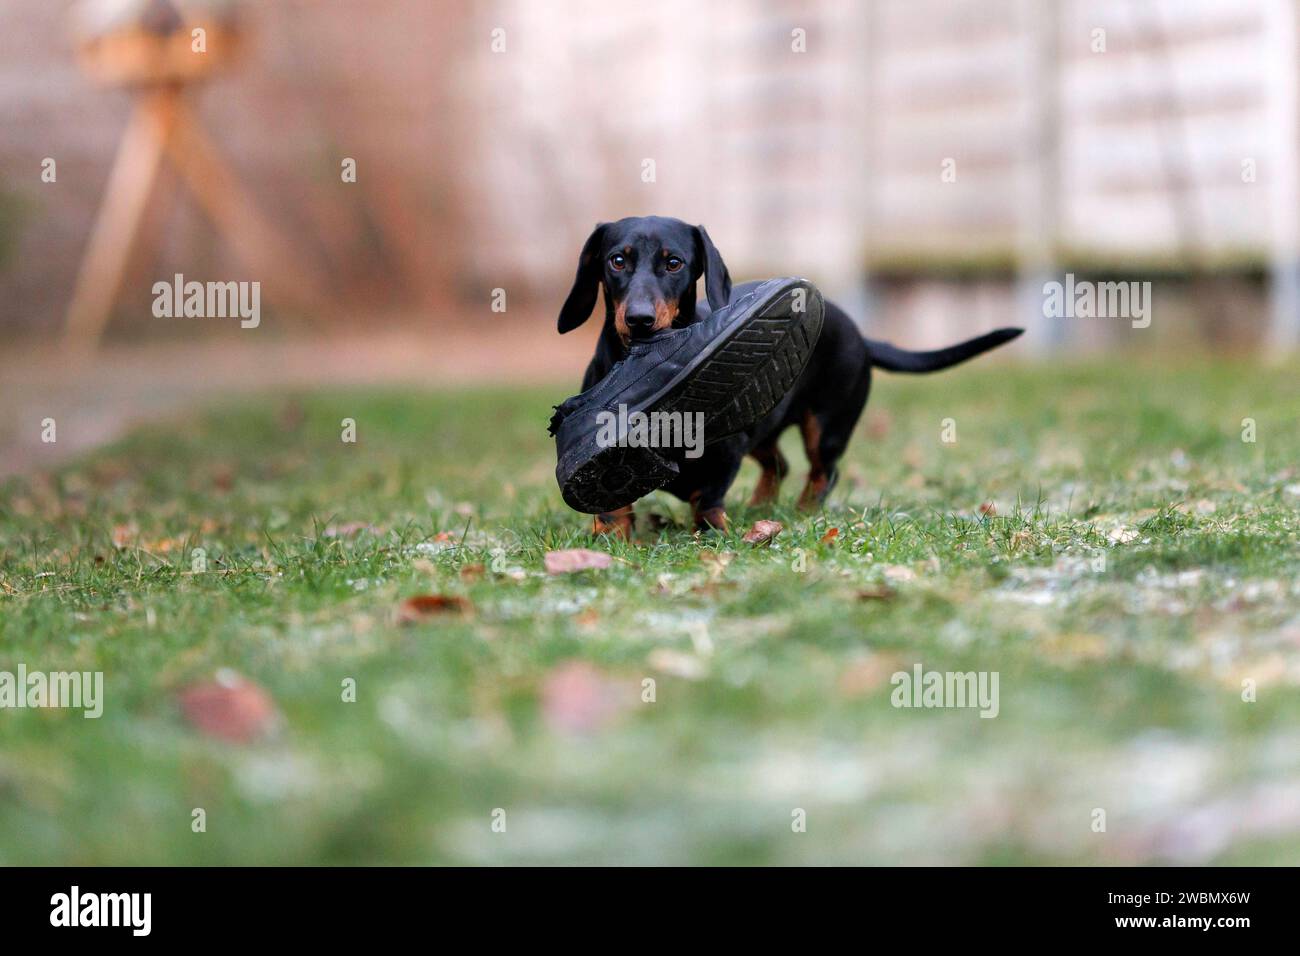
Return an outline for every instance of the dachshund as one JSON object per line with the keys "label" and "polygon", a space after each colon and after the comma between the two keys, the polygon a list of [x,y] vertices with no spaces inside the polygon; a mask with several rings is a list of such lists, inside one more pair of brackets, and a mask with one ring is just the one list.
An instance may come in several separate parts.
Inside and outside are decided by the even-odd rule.
{"label": "dachshund", "polygon": [[[895,372],[931,372],[953,366],[1021,335],[1022,328],[1005,328],[936,351],[914,352],[864,337],[846,312],[826,300],[823,329],[808,365],[792,389],[765,418],[747,430],[709,445],[700,458],[683,460],[679,475],[663,489],[691,505],[696,529],[727,529],[724,499],[747,454],[757,461],[762,471],[750,505],[773,502],[790,467],[778,447],[779,436],[790,426],[799,428],[810,470],[798,504],[806,509],[819,507],[835,485],[840,460],[868,398],[873,367]],[[704,227],[665,217],[632,217],[597,225],[582,247],[574,283],[561,309],[557,325],[561,335],[581,326],[592,314],[599,289],[603,290],[605,322],[581,386],[584,392],[598,382],[625,356],[629,342],[667,329],[685,327],[729,303],[733,289],[728,269]],[[595,518],[595,532],[632,535],[635,508],[630,505]],[[697,301],[696,283],[703,277],[706,302]],[[739,293],[755,283],[742,283],[734,288]]]}

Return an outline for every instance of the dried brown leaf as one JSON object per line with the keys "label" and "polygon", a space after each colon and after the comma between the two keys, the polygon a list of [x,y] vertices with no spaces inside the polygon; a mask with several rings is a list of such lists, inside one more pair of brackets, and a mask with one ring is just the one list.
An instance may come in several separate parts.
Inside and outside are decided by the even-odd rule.
{"label": "dried brown leaf", "polygon": [[432,594],[423,594],[406,598],[399,604],[396,615],[398,623],[411,624],[448,614],[467,614],[473,609],[470,603],[465,597],[452,595]]}
{"label": "dried brown leaf", "polygon": [[541,708],[544,719],[552,729],[566,733],[583,734],[597,731],[607,726],[636,700],[634,689],[628,682],[612,678],[590,663],[571,661],[556,666],[545,677],[541,690]]}
{"label": "dried brown leaf", "polygon": [[607,553],[585,549],[568,549],[547,552],[544,557],[545,572],[552,575],[577,572],[587,570],[608,568],[612,562],[611,556]]}
{"label": "dried brown leaf", "polygon": [[768,545],[783,529],[783,525],[779,522],[772,520],[758,520],[744,536],[742,540],[746,543],[755,546]]}
{"label": "dried brown leaf", "polygon": [[269,734],[277,722],[277,712],[269,693],[256,684],[230,671],[221,671],[214,680],[191,685],[179,691],[177,698],[182,714],[187,721],[204,735],[234,743],[250,743]]}

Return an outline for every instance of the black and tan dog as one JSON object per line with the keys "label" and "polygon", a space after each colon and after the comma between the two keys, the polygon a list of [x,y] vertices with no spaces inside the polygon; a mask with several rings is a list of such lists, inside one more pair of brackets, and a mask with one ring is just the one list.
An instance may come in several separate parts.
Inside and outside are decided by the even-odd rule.
{"label": "black and tan dog", "polygon": [[[696,527],[726,528],[724,500],[746,454],[754,457],[763,470],[750,504],[773,501],[789,466],[778,447],[779,436],[790,426],[799,427],[811,470],[799,501],[802,507],[818,507],[835,484],[837,466],[868,397],[872,367],[901,372],[929,372],[947,368],[1015,338],[1024,330],[1008,327],[937,351],[913,352],[864,337],[846,313],[827,300],[822,333],[804,374],[775,409],[749,430],[709,445],[701,457],[682,461],[679,476],[664,489],[692,505]],[[598,288],[604,290],[605,324],[581,385],[584,391],[601,380],[625,354],[628,342],[668,328],[687,326],[729,302],[733,288],[726,266],[704,228],[670,218],[636,217],[598,225],[583,246],[574,283],[558,317],[558,332],[567,333],[585,322],[594,309]],[[633,523],[632,505],[596,518],[596,531],[630,535]],[[707,304],[696,300],[696,281],[703,277]]]}

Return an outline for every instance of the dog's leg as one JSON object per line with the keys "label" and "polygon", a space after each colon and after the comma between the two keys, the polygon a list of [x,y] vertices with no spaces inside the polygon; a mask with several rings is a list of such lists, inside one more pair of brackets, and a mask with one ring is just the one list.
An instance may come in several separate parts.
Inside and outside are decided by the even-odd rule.
{"label": "dog's leg", "polygon": [[827,470],[822,453],[823,428],[820,419],[810,410],[804,414],[799,426],[810,468],[808,478],[798,502],[800,509],[813,509],[819,506],[829,489],[831,477]]}
{"label": "dog's leg", "polygon": [[869,367],[864,367],[862,374],[855,382],[850,392],[821,414],[806,412],[800,426],[810,466],[809,477],[798,502],[801,508],[814,509],[819,508],[835,484],[838,473],[838,462],[848,445],[869,393],[871,380]]}
{"label": "dog's leg", "polygon": [[633,505],[628,505],[609,513],[603,513],[595,516],[594,521],[593,532],[598,535],[613,534],[625,540],[630,540],[633,534],[635,518]]}
{"label": "dog's leg", "polygon": [[734,481],[745,455],[743,437],[733,436],[709,447],[703,457],[697,460],[687,460],[678,479],[664,489],[691,504],[696,529],[701,531],[710,529],[727,530],[728,522],[724,506],[727,492]]}
{"label": "dog's leg", "polygon": [[702,495],[697,495],[692,501],[694,524],[697,531],[719,530],[725,532],[728,528],[728,520],[722,500],[713,499],[715,503],[707,504]]}
{"label": "dog's leg", "polygon": [[778,436],[754,448],[750,453],[763,469],[749,503],[751,507],[767,504],[777,499],[781,484],[789,469],[788,462],[778,447]]}

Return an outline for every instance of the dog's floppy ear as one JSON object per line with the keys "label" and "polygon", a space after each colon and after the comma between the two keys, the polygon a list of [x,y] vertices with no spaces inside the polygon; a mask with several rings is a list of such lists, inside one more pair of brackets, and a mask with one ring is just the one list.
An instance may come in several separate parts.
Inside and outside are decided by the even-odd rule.
{"label": "dog's floppy ear", "polygon": [[705,288],[708,302],[712,309],[717,310],[728,303],[731,295],[732,282],[726,266],[703,225],[701,225],[694,227],[696,247],[696,260],[705,279]]}
{"label": "dog's floppy ear", "polygon": [[573,285],[561,309],[557,324],[559,333],[566,333],[578,327],[588,319],[595,305],[603,266],[600,256],[602,249],[606,224],[600,223],[594,229],[582,248]]}

